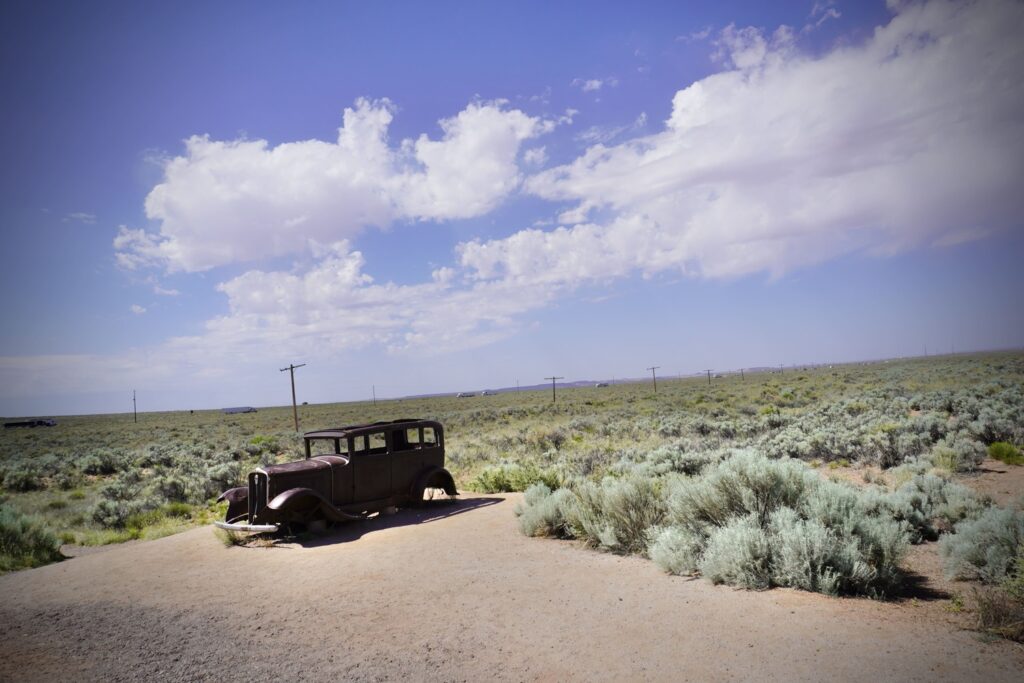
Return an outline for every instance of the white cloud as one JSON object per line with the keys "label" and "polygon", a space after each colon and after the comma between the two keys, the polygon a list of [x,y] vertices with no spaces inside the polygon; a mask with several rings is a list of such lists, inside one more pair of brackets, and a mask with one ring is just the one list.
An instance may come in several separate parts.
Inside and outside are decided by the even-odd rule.
{"label": "white cloud", "polygon": [[524,151],[523,158],[524,163],[534,166],[543,166],[548,159],[546,149],[544,145]]}
{"label": "white cloud", "polygon": [[676,42],[697,42],[706,40],[711,34],[713,30],[711,26],[705,26],[703,29],[675,37]]}
{"label": "white cloud", "polygon": [[160,263],[161,257],[159,244],[154,236],[141,229],[134,229],[121,225],[118,234],[113,241],[113,246],[115,250],[115,259],[118,266],[127,270],[135,270],[139,268],[155,266]]}
{"label": "white cloud", "polygon": [[147,309],[141,305],[135,304],[130,305],[130,310],[133,314],[140,315],[146,313]]}
{"label": "white cloud", "polygon": [[362,271],[364,260],[360,252],[350,250],[347,242],[338,242],[311,268],[303,273],[252,270],[217,286],[228,297],[229,314],[208,322],[205,336],[189,343],[236,349],[239,344],[260,349],[260,353],[276,350],[299,353],[305,357],[321,357],[376,344],[397,352],[412,348],[431,353],[477,347],[506,336],[514,330],[514,317],[549,302],[552,296],[536,283],[482,282],[455,287],[456,271],[447,267],[435,269],[429,282],[411,285],[377,284]]}
{"label": "white cloud", "polygon": [[157,284],[153,285],[153,292],[158,295],[165,296],[177,296],[180,294],[179,290],[171,288],[165,288]]}
{"label": "white cloud", "polygon": [[560,218],[580,224],[596,209],[602,209],[602,221],[546,233],[530,230],[499,241],[465,245],[461,261],[483,279],[511,274],[521,281],[549,281],[552,271],[577,280],[672,269],[704,277],[730,277],[765,271],[776,274],[855,251],[888,254],[915,247],[964,241],[1016,224],[1020,214],[1019,179],[1024,173],[1024,120],[1021,115],[1020,74],[1024,72],[1024,5],[1012,2],[963,4],[940,1],[899,6],[897,15],[861,46],[839,48],[816,59],[799,53],[788,30],[768,36],[750,29],[725,28],[718,41],[725,60],[736,67],[696,82],[675,94],[671,116],[662,132],[611,147],[596,145],[570,164],[543,171],[527,181],[526,188],[541,197],[572,203]]}
{"label": "white cloud", "polygon": [[577,78],[572,81],[572,85],[579,88],[584,92],[596,92],[605,87],[613,87],[617,86],[619,82],[617,78],[613,77],[597,78],[589,79]]}
{"label": "white cloud", "polygon": [[206,136],[194,136],[185,141],[185,155],[164,161],[164,179],[146,197],[146,215],[159,223],[159,234],[123,227],[114,243],[118,264],[129,269],[162,264],[169,270],[200,271],[222,265],[288,254],[305,249],[309,239],[327,243],[354,236],[366,226],[384,226],[401,219],[439,220],[477,216],[494,209],[521,181],[516,159],[523,141],[551,131],[557,123],[529,116],[518,110],[508,110],[502,101],[472,103],[456,116],[440,121],[443,137],[435,141],[424,135],[391,148],[386,135],[395,110],[389,101],[358,100],[354,108],[346,108],[336,143],[310,140],[271,146],[264,140],[215,141]]}
{"label": "white cloud", "polygon": [[93,214],[82,212],[67,213],[62,222],[79,222],[90,225],[97,223],[97,217]]}
{"label": "white cloud", "polygon": [[587,128],[582,131],[575,136],[576,140],[588,145],[599,144],[605,144],[617,138],[626,133],[630,133],[646,127],[647,123],[647,116],[644,111],[632,122],[621,126],[601,125],[594,125]]}
{"label": "white cloud", "polygon": [[[602,283],[636,274],[681,273],[696,277],[734,277],[763,272],[777,274],[853,252],[888,254],[920,246],[956,244],[1016,224],[1020,217],[1019,180],[1024,174],[1024,139],[1019,74],[1024,73],[1024,9],[1017,3],[956,4],[933,2],[899,6],[897,15],[862,45],[841,47],[816,58],[801,53],[787,29],[770,35],[729,26],[716,39],[726,69],[678,91],[660,131],[616,145],[595,144],[572,163],[537,173],[524,184],[529,192],[555,202],[561,227],[523,230],[502,239],[467,241],[456,247],[457,263],[436,268],[422,284],[377,283],[364,272],[364,257],[345,240],[366,224],[383,224],[405,218],[439,219],[488,212],[521,182],[515,160],[536,161],[540,147],[523,150],[523,143],[558,125],[492,104],[473,105],[443,124],[443,139],[418,138],[390,146],[385,134],[393,112],[389,104],[361,102],[347,114],[337,143],[306,141],[270,148],[266,142],[191,140],[185,156],[166,162],[164,182],[151,194],[147,207],[162,226],[159,235],[122,226],[115,242],[119,263],[126,269],[161,264],[173,269],[195,270],[302,249],[313,253],[314,265],[289,271],[251,270],[220,284],[229,312],[208,322],[202,334],[128,354],[118,380],[140,376],[167,383],[236,370],[242,362],[272,366],[282,358],[328,358],[352,349],[380,346],[396,353],[433,353],[481,346],[514,333],[528,313],[548,305],[582,283]],[[0,358],[0,373],[31,379],[37,370],[58,383],[78,363],[82,387],[91,387],[93,358],[61,356],[19,366]]]}

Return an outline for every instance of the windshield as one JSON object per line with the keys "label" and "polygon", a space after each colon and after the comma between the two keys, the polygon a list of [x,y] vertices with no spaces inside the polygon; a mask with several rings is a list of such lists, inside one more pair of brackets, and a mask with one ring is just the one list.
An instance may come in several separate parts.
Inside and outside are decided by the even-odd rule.
{"label": "windshield", "polygon": [[312,455],[337,454],[348,454],[348,438],[321,438],[319,439],[307,439],[307,446]]}

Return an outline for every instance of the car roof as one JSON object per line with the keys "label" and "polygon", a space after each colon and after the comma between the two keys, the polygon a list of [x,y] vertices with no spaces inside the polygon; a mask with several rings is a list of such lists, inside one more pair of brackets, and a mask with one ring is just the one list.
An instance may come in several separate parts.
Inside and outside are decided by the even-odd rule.
{"label": "car roof", "polygon": [[305,439],[332,438],[342,438],[378,430],[383,427],[396,427],[405,425],[412,426],[424,426],[442,429],[441,424],[436,421],[412,418],[405,418],[389,421],[384,421],[319,430],[307,432],[303,435]]}

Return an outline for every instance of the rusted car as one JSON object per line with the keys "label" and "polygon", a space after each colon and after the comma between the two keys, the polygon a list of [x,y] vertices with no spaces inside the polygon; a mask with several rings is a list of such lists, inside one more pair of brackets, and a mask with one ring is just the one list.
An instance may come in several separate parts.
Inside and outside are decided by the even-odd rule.
{"label": "rusted car", "polygon": [[373,512],[401,506],[418,506],[441,490],[449,497],[458,495],[453,478],[445,468],[444,431],[440,422],[417,419],[401,419],[308,432],[304,434],[306,459],[298,461],[261,467],[248,474],[248,486],[229,489],[218,498],[229,502],[225,521],[214,523],[222,529],[246,532],[272,532],[289,523],[307,524],[319,520],[333,522],[362,519]]}

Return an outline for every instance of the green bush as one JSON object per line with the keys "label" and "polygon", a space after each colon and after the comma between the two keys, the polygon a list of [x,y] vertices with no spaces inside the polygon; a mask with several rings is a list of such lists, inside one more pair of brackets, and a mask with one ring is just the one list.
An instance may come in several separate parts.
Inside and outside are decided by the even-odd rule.
{"label": "green bush", "polygon": [[132,501],[103,499],[97,502],[90,511],[91,518],[102,527],[118,529],[126,527],[129,519],[142,512],[141,505]]}
{"label": "green bush", "polygon": [[1004,442],[995,442],[990,445],[988,449],[989,456],[1006,464],[1015,465],[1024,465],[1024,454],[1012,444]]}
{"label": "green bush", "polygon": [[22,492],[45,489],[45,481],[41,473],[37,467],[27,463],[22,463],[19,465],[8,467],[5,471],[3,477],[3,484],[6,489],[17,492]]}
{"label": "green bush", "polygon": [[557,473],[551,470],[544,470],[533,464],[503,463],[485,467],[470,484],[470,488],[481,492],[490,493],[524,491],[535,484],[542,483],[552,490],[557,489],[561,486],[561,479]]}
{"label": "green bush", "polygon": [[975,594],[978,610],[979,626],[984,630],[997,635],[1020,642],[1024,642],[1024,547],[1020,547],[1012,571],[997,587],[977,590]]}
{"label": "green bush", "polygon": [[60,540],[39,519],[24,515],[5,505],[0,505],[0,571],[8,571],[39,566],[62,559],[60,551]]}
{"label": "green bush", "polygon": [[991,507],[975,519],[968,519],[956,525],[955,533],[943,537],[940,542],[940,552],[944,560],[946,573],[949,578],[974,579],[990,584],[995,584],[1005,579],[1015,564],[1024,544],[1024,511]]}

